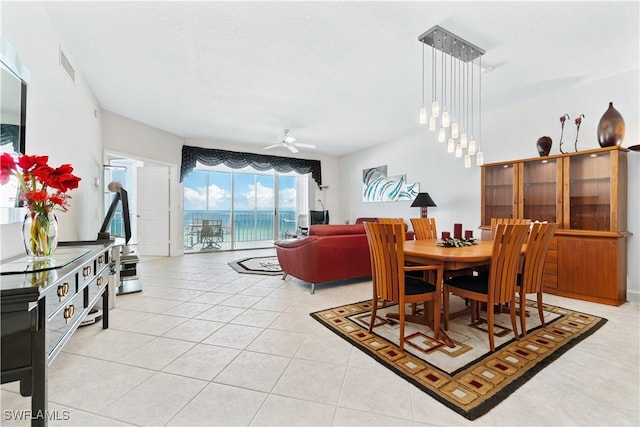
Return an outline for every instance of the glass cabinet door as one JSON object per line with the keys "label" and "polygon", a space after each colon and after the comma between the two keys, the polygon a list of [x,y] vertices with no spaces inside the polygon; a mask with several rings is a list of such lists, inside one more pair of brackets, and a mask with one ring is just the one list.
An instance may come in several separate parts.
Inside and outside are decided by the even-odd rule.
{"label": "glass cabinet door", "polygon": [[569,200],[565,202],[565,221],[568,217],[570,229],[602,231],[609,231],[611,224],[610,214],[611,210],[611,153],[603,153],[572,156],[568,158],[568,169],[565,173],[570,183]]}
{"label": "glass cabinet door", "polygon": [[516,205],[515,201],[516,191],[515,185],[516,179],[516,164],[510,163],[483,167],[482,172],[483,185],[482,204],[482,225],[490,225],[492,218],[516,218]]}
{"label": "glass cabinet door", "polygon": [[523,163],[522,192],[523,212],[522,217],[536,221],[557,222],[561,220],[559,212],[558,195],[563,190],[559,186],[561,182],[561,176],[557,175],[562,172],[558,167],[559,159],[554,158],[535,161],[528,161]]}

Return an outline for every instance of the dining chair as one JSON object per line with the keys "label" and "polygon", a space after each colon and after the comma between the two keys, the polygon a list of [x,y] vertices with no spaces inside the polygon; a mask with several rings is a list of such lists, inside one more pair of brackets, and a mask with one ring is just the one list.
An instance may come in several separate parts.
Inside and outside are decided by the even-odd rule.
{"label": "dining chair", "polygon": [[[400,326],[399,345],[400,349],[404,350],[404,336],[406,316],[406,304],[432,301],[433,311],[423,310],[422,319],[426,324],[429,319],[433,320],[432,327],[435,339],[438,339],[440,327],[441,307],[442,265],[432,265],[406,266],[404,260],[404,225],[397,223],[375,223],[365,222],[364,225],[368,241],[371,260],[373,289],[372,312],[369,328],[371,333],[376,319],[379,301],[382,300],[382,308],[388,302],[397,303],[399,310],[398,321]],[[405,273],[412,271],[427,271],[432,270],[437,271],[437,279],[434,284],[426,282],[416,277],[409,276]]]}
{"label": "dining chair", "polygon": [[539,316],[542,326],[545,326],[543,311],[543,280],[544,266],[548,250],[555,232],[558,227],[558,223],[533,223],[530,227],[524,258],[524,263],[522,274],[518,274],[517,290],[519,297],[520,324],[523,338],[527,334],[526,325],[526,294],[537,294],[537,307]]}
{"label": "dining chair", "polygon": [[202,244],[202,249],[208,248],[213,249],[220,249],[221,247],[219,243],[223,241],[223,237],[222,220],[207,220],[203,220],[201,232],[200,236],[200,240]]}
{"label": "dining chair", "polygon": [[527,224],[527,225],[531,223],[531,219],[513,218],[491,218],[491,239],[493,240],[495,236],[495,232],[497,224]]}
{"label": "dining chair", "polygon": [[497,224],[491,259],[488,272],[483,272],[478,275],[455,276],[446,279],[443,287],[445,332],[449,328],[449,305],[450,293],[473,301],[472,308],[472,321],[477,320],[479,312],[478,303],[486,303],[487,311],[487,322],[489,341],[491,351],[495,352],[494,335],[494,304],[508,304],[515,338],[519,340],[516,322],[515,299],[516,284],[519,262],[522,252],[522,246],[525,240],[529,227],[525,224]]}
{"label": "dining chair", "polygon": [[433,239],[437,239],[437,231],[435,218],[410,218],[411,223],[417,240]]}

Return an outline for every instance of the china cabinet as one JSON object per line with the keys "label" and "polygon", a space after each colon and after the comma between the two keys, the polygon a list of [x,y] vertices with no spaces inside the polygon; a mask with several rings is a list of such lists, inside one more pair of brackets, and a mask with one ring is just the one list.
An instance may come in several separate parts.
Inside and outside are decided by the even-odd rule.
{"label": "china cabinet", "polygon": [[536,221],[558,222],[559,226],[547,255],[544,274],[544,290],[549,293],[618,306],[626,301],[627,239],[631,234],[627,229],[627,149],[616,146],[599,149],[505,162],[487,164],[482,167],[482,204],[481,215],[483,238],[489,238],[491,217],[526,218]]}

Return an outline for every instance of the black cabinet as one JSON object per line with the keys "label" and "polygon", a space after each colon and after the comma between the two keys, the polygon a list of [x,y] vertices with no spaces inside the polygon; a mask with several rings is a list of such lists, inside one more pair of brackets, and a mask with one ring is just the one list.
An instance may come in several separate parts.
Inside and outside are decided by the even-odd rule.
{"label": "black cabinet", "polygon": [[[47,368],[98,300],[102,298],[103,307],[108,307],[109,276],[113,267],[110,262],[112,243],[97,243],[59,247],[54,256],[47,260],[33,260],[23,256],[0,262],[1,345],[1,383],[20,381],[20,393],[24,396],[31,396],[32,404],[31,411],[32,425],[46,425],[48,417],[47,408]],[[103,311],[102,328],[108,328],[108,310]]]}

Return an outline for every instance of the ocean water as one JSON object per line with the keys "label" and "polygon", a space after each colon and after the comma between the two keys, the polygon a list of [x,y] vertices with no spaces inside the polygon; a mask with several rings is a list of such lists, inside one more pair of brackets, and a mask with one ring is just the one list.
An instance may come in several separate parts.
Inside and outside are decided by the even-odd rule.
{"label": "ocean water", "polygon": [[[272,210],[252,211],[254,210],[234,211],[233,223],[234,241],[270,240],[274,238],[274,223],[276,220]],[[189,230],[193,224],[201,224],[203,220],[221,220],[225,236],[224,241],[230,240],[231,226],[231,211],[184,210],[183,230]],[[296,214],[294,210],[280,210],[277,220],[279,234],[290,233],[295,233],[296,223]]]}
{"label": "ocean water", "polygon": [[[274,239],[274,224],[275,218],[272,210],[252,211],[235,211],[234,216],[234,241],[241,241],[269,240]],[[193,224],[202,224],[202,220],[221,220],[224,233],[224,241],[231,241],[231,211],[184,210],[183,225],[184,235],[186,240]],[[280,210],[278,217],[278,228],[279,236],[286,234],[295,234],[296,228],[296,213],[292,210]],[[110,224],[110,233],[114,236],[124,236],[124,230],[121,211],[117,210]]]}

